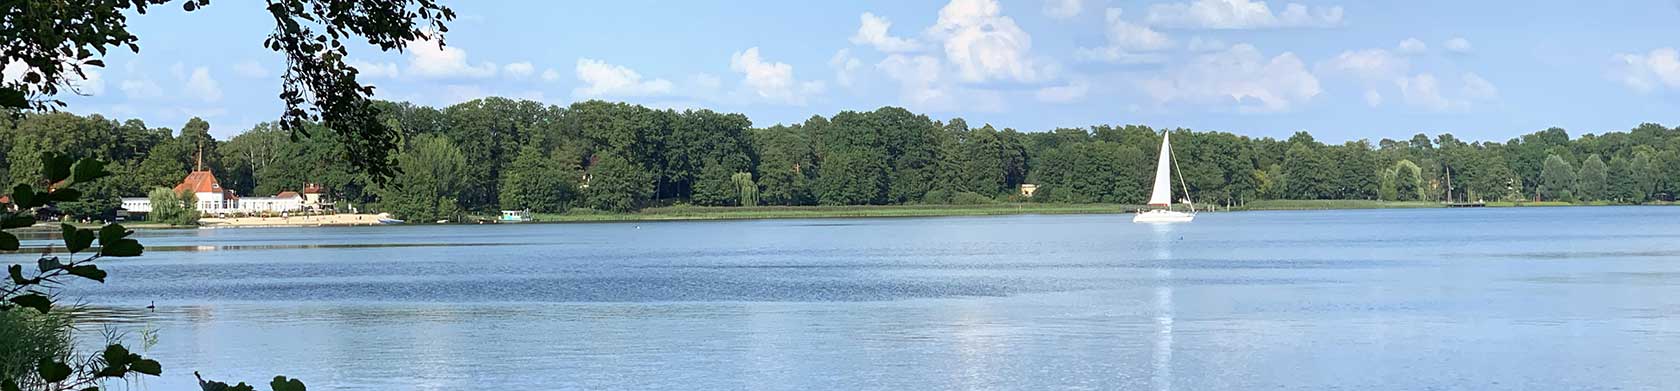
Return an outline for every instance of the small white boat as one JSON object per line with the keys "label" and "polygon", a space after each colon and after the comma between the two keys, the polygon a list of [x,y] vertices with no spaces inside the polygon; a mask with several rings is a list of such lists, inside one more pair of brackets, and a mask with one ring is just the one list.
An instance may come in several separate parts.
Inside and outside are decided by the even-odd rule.
{"label": "small white boat", "polygon": [[381,213],[377,215],[377,222],[380,224],[385,225],[402,224],[406,221],[399,219],[393,218],[389,213]]}
{"label": "small white boat", "polygon": [[1133,220],[1134,223],[1187,223],[1192,221],[1196,214],[1184,212],[1159,209],[1145,211],[1138,213]]}
{"label": "small white boat", "polygon": [[[1163,133],[1163,139],[1159,154],[1153,190],[1148,203],[1150,207],[1159,208],[1139,212],[1133,219],[1133,223],[1187,223],[1192,221],[1195,216],[1194,205],[1189,199],[1187,186],[1185,186],[1185,197],[1184,202],[1190,207],[1190,212],[1172,211],[1171,168],[1175,166],[1176,160],[1172,157],[1169,137],[1171,132]],[[1184,185],[1182,175],[1180,175],[1181,186]]]}

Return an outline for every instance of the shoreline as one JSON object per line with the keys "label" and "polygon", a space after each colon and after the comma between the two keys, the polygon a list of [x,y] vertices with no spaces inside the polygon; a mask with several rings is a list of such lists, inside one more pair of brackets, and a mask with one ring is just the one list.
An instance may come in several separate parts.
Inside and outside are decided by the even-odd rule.
{"label": "shoreline", "polygon": [[[530,221],[511,223],[496,222],[493,217],[479,217],[483,223],[457,222],[443,225],[512,224],[552,224],[630,222],[798,219],[895,218],[1002,216],[1015,215],[1128,214],[1145,206],[1121,204],[1077,204],[999,203],[974,205],[905,205],[717,207],[681,206],[649,208],[638,212],[616,213],[581,210],[560,214],[534,213]],[[197,226],[181,226],[150,223],[142,221],[124,222],[125,227],[140,230],[248,228],[288,228],[377,226],[378,215],[362,214],[302,216],[286,218],[204,218]],[[1201,212],[1296,211],[1447,208],[1445,204],[1438,202],[1354,200],[1261,200],[1239,207]],[[1672,206],[1676,203],[1629,204],[1542,202],[1486,202],[1486,208],[1629,206]],[[57,231],[57,222],[24,229],[31,231]],[[97,227],[97,224],[76,223],[77,226]],[[416,224],[411,223],[395,225],[440,225],[426,223]]]}

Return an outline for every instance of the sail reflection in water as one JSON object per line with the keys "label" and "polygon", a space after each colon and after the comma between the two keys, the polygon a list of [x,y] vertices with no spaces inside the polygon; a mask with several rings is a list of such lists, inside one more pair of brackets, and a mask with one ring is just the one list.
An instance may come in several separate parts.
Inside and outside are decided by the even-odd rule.
{"label": "sail reflection in water", "polygon": [[1153,372],[1151,380],[1154,389],[1160,391],[1171,391],[1173,382],[1172,371],[1174,317],[1173,316],[1172,249],[1176,239],[1173,235],[1175,225],[1165,224],[1150,224],[1152,243],[1157,267],[1152,271],[1156,281],[1153,293],[1155,334],[1152,366]]}

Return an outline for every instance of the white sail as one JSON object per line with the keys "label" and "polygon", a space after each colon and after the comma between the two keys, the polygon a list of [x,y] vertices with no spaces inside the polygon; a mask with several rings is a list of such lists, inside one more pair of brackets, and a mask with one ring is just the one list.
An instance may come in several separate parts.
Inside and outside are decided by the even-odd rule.
{"label": "white sail", "polygon": [[1154,187],[1148,202],[1152,206],[1169,206],[1172,202],[1171,191],[1170,168],[1171,161],[1170,150],[1169,133],[1163,133],[1163,141],[1160,150],[1154,182]]}

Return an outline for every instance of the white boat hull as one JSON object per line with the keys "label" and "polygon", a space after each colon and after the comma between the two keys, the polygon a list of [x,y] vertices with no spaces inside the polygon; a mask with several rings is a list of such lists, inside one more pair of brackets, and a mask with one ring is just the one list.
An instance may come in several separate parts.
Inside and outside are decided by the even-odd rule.
{"label": "white boat hull", "polygon": [[1151,210],[1138,213],[1133,219],[1133,223],[1187,223],[1192,221],[1195,216],[1195,213],[1190,213],[1166,210]]}

